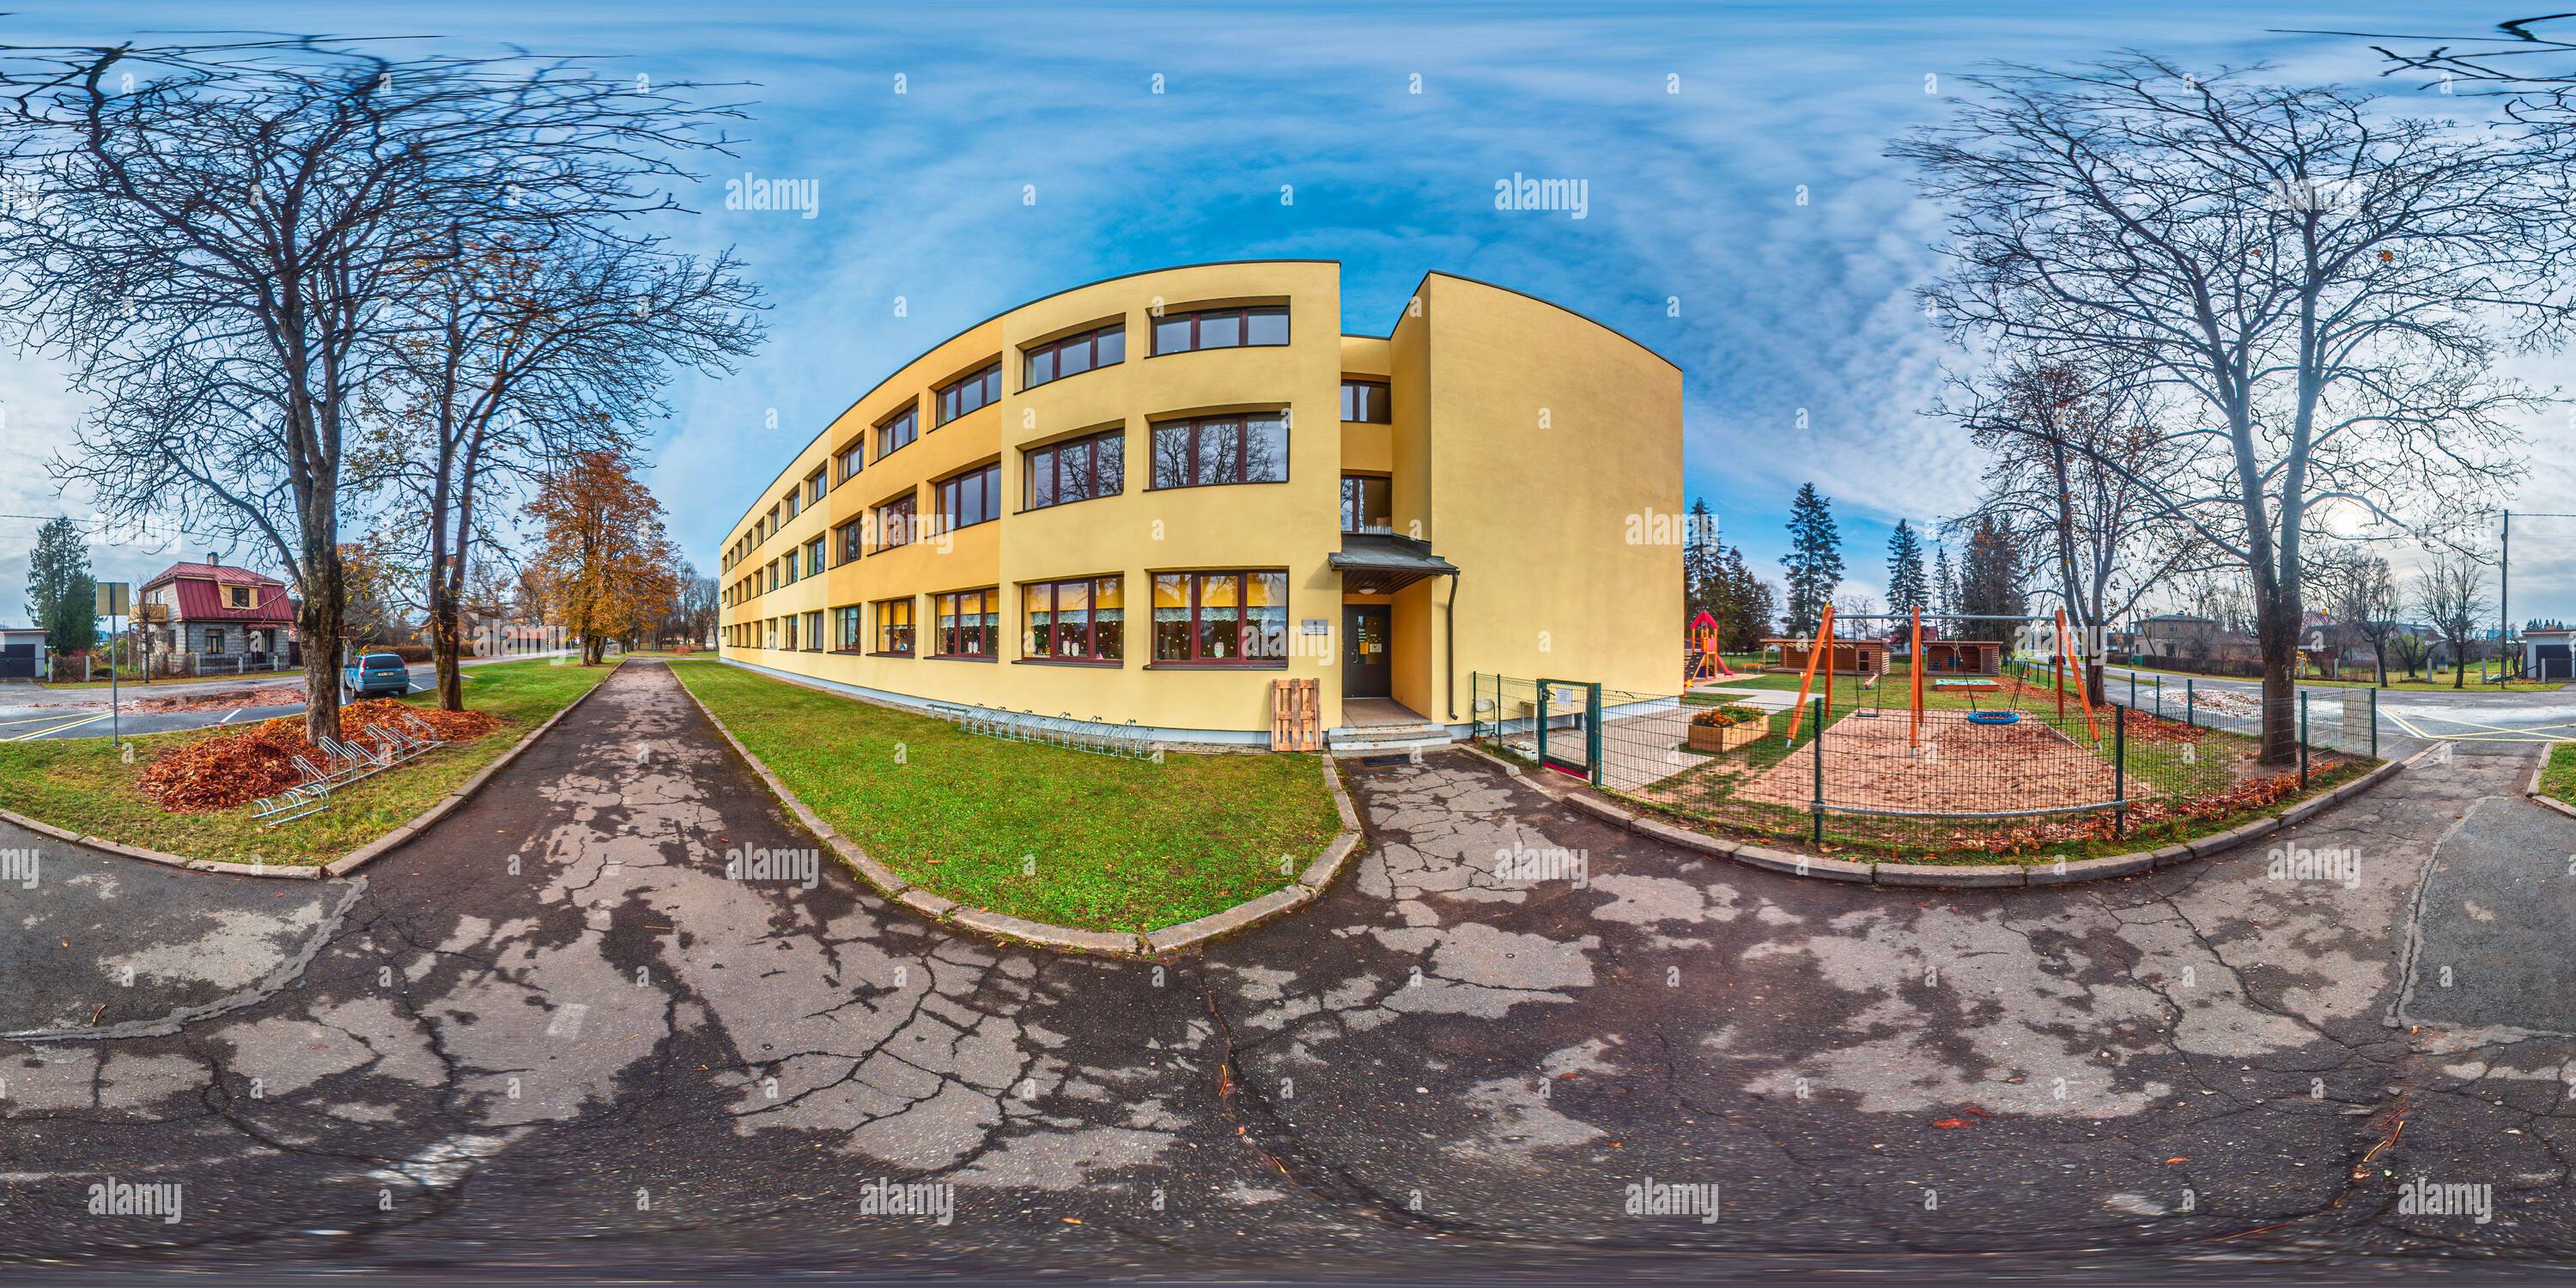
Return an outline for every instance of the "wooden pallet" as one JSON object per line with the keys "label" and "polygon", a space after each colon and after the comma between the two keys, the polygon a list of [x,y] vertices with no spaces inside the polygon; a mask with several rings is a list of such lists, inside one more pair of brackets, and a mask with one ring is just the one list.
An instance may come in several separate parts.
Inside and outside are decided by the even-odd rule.
{"label": "wooden pallet", "polygon": [[1273,751],[1317,752],[1322,750],[1319,679],[1314,677],[1275,679],[1272,683],[1273,714],[1270,746]]}

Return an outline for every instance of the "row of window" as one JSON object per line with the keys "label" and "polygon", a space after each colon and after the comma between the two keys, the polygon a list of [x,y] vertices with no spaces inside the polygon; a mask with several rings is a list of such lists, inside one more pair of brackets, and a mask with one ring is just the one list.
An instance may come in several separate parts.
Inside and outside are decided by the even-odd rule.
{"label": "row of window", "polygon": [[[1155,663],[1198,666],[1276,666],[1286,661],[1288,633],[1287,573],[1273,570],[1151,573],[1151,658]],[[1106,575],[1021,584],[1020,654],[1023,660],[1091,664],[1121,663],[1125,659],[1123,577]],[[873,602],[874,634],[868,635],[859,605],[832,609],[827,637],[825,612],[817,610],[728,627],[730,647],[916,656],[915,597]],[[992,661],[1000,656],[1002,600],[998,587],[935,594],[926,642],[929,657]]]}
{"label": "row of window", "polygon": [[[1166,314],[1154,319],[1154,355],[1240,347],[1285,346],[1289,341],[1288,309],[1285,305],[1213,308]],[[1022,349],[1025,389],[1102,367],[1124,362],[1125,324],[1121,321]],[[862,438],[835,451],[833,478],[818,469],[729,548],[724,562],[727,569],[748,556],[804,506],[820,500],[824,492],[858,474],[865,465]],[[939,426],[1000,400],[1001,364],[997,361],[933,391]],[[1383,423],[1390,419],[1384,381],[1345,380],[1342,392],[1342,419]],[[917,408],[909,405],[874,426],[878,459],[918,439]]]}

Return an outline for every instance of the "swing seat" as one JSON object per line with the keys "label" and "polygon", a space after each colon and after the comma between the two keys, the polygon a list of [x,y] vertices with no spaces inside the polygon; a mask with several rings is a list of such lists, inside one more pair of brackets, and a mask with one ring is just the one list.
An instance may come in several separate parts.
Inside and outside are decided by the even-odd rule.
{"label": "swing seat", "polygon": [[2009,725],[2017,723],[2020,718],[2020,712],[2012,710],[1973,710],[1965,717],[1969,723],[1985,725]]}

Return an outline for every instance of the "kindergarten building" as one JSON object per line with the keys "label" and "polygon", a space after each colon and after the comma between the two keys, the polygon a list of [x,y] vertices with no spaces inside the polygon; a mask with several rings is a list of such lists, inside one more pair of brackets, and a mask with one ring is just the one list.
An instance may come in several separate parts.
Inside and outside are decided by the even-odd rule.
{"label": "kindergarten building", "polygon": [[1281,260],[1207,264],[1141,273],[1073,288],[1000,313],[942,342],[862,394],[751,498],[722,554],[724,659],[871,696],[1136,722],[1176,741],[1262,742],[1273,728],[1273,680],[1313,679],[1323,725],[1354,738],[1363,726],[1462,735],[1474,716],[1473,674],[1592,681],[1630,693],[1675,694],[1682,683],[1682,373],[1643,345],[1567,309],[1497,286],[1435,272],[1422,279],[1385,336],[1343,334],[1337,261]]}

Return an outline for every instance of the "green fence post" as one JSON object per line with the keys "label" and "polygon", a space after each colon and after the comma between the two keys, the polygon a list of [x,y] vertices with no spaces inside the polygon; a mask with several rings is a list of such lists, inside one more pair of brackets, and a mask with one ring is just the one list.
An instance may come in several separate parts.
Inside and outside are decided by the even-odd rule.
{"label": "green fence post", "polygon": [[2302,689],[2298,694],[2299,747],[2299,784],[2303,791],[2307,788],[2309,779],[2309,760],[2308,747],[2309,733],[2308,710],[2308,693]]}
{"label": "green fence post", "polygon": [[2134,669],[2129,677],[2130,691],[2130,706],[2136,706],[2136,692],[2138,680]]}
{"label": "green fence post", "polygon": [[2196,705],[2195,682],[2193,678],[2186,676],[2186,721],[2187,727],[2196,727]]}
{"label": "green fence post", "polygon": [[2124,835],[2126,809],[2125,764],[2125,714],[2128,707],[2114,707],[2114,745],[2115,801],[2114,832],[2115,839]]}
{"label": "green fence post", "polygon": [[1536,682],[1536,759],[1542,770],[1547,764],[1548,696],[1548,685],[1543,679]]}
{"label": "green fence post", "polygon": [[2372,687],[2369,691],[2370,721],[2370,754],[2375,760],[2379,755],[2379,736],[2378,689]]}
{"label": "green fence post", "polygon": [[1590,771],[1589,778],[1592,785],[1599,787],[1602,781],[1602,685],[1598,681],[1587,684],[1588,712],[1586,721],[1587,733],[1587,761]]}
{"label": "green fence post", "polygon": [[1824,752],[1822,739],[1824,714],[1827,709],[1825,698],[1821,695],[1813,699],[1816,710],[1816,721],[1811,738],[1813,773],[1812,831],[1813,843],[1821,849],[1824,842]]}

